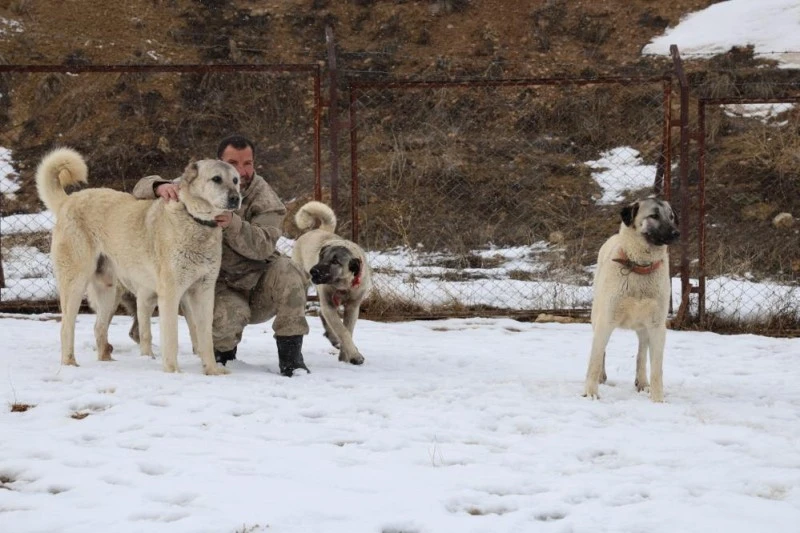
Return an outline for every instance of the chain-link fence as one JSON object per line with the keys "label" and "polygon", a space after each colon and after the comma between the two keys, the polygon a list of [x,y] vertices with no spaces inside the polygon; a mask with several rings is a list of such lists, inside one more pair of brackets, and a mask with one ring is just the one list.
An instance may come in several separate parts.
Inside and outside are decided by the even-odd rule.
{"label": "chain-link fence", "polygon": [[619,229],[619,207],[632,199],[651,194],[670,169],[667,119],[672,80],[660,77],[653,79],[511,80],[432,82],[363,82],[351,84],[350,116],[355,207],[352,234],[370,253],[377,283],[368,309],[419,316],[499,312],[503,314],[532,313],[545,310],[586,311],[591,305],[591,268],[601,243]]}
{"label": "chain-link fence", "polygon": [[89,187],[105,186],[130,191],[142,176],[158,173],[169,180],[180,175],[190,158],[215,157],[218,140],[231,132],[242,132],[257,141],[257,169],[287,201],[317,189],[320,179],[320,78],[318,65],[95,66],[77,65],[66,67],[16,67],[0,65],[0,147],[0,305],[0,309],[52,308],[57,297],[48,253],[53,218],[38,201],[34,179],[35,167],[46,152],[57,146],[71,146],[83,154],[89,164]]}
{"label": "chain-link fence", "polygon": [[[70,145],[87,156],[91,185],[130,190],[140,177],[154,173],[176,177],[190,158],[212,156],[220,136],[242,130],[257,140],[259,169],[291,208],[320,195],[321,168],[338,161],[340,173],[338,196],[339,232],[360,242],[370,254],[377,285],[364,310],[371,316],[533,315],[543,311],[582,313],[591,307],[591,269],[601,242],[618,230],[620,205],[653,192],[663,192],[688,224],[685,245],[671,250],[674,276],[683,259],[691,296],[686,313],[704,327],[787,331],[800,325],[798,201],[798,82],[790,71],[749,74],[688,73],[692,98],[687,117],[680,116],[670,77],[640,78],[350,82],[350,106],[339,109],[344,131],[337,132],[341,159],[321,151],[322,109],[318,66],[309,66],[175,66],[162,70],[128,67],[17,68],[0,65],[0,261],[0,309],[55,308],[56,292],[48,253],[52,215],[41,211],[33,179],[36,163],[53,146]],[[679,128],[685,122],[689,146],[683,158],[689,172],[677,180],[671,160],[679,161]],[[673,301],[681,302],[681,282],[673,279]],[[289,252],[292,240],[282,240],[283,251]],[[293,237],[290,215],[285,231]]]}
{"label": "chain-link fence", "polygon": [[698,196],[700,260],[694,267],[701,282],[698,315],[699,321],[709,328],[762,329],[787,332],[800,329],[800,233],[795,218],[800,215],[800,113],[797,107],[800,97],[740,97],[702,98],[698,101],[699,140],[697,178],[701,188]]}

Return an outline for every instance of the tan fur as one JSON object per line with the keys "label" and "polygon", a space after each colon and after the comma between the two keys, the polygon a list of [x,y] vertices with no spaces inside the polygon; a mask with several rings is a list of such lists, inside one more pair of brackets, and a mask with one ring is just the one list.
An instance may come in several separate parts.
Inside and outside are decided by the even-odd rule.
{"label": "tan fur", "polygon": [[159,307],[162,359],[164,371],[177,372],[177,320],[179,303],[183,305],[190,329],[197,338],[197,348],[207,375],[228,372],[215,364],[212,345],[211,324],[213,316],[214,286],[220,265],[222,229],[200,224],[191,217],[208,221],[240,201],[238,175],[234,167],[216,160],[202,160],[188,165],[181,180],[178,203],[160,200],[138,200],[129,194],[105,188],[86,189],[67,196],[64,186],[87,180],[86,164],[80,154],[68,148],[59,148],[45,156],[37,169],[36,182],[41,199],[56,216],[51,251],[62,312],[61,339],[62,364],[77,366],[74,350],[75,321],[83,295],[88,291],[89,301],[97,312],[95,331],[99,360],[110,360],[111,347],[107,338],[108,324],[119,303],[120,283],[137,296],[139,322],[141,326],[140,349],[144,355],[152,355],[150,320],[156,301]]}
{"label": "tan fur", "polygon": [[[615,328],[631,329],[636,331],[639,341],[636,365],[635,386],[639,392],[648,388],[646,361],[649,350],[651,370],[649,387],[651,399],[655,402],[663,402],[663,386],[662,367],[670,293],[670,283],[668,249],[666,245],[655,246],[646,240],[644,234],[655,222],[647,216],[657,213],[664,218],[662,227],[676,238],[677,232],[671,208],[664,202],[648,199],[638,202],[638,212],[631,225],[621,224],[619,232],[608,239],[599,250],[597,268],[593,282],[594,294],[591,316],[593,339],[585,386],[585,397],[598,398],[598,384],[606,381],[605,362],[605,350],[611,334]],[[623,256],[638,264],[653,264],[661,260],[659,268],[647,274],[638,274],[616,260]]]}
{"label": "tan fur", "polygon": [[[333,232],[336,226],[336,217],[331,208],[320,202],[312,201],[303,205],[295,215],[295,221],[300,230],[306,230],[319,223],[319,228],[308,231],[297,239],[294,246],[292,258],[306,273],[310,273],[315,266],[326,262],[329,258],[325,251],[339,249],[344,257],[358,259],[361,266],[358,285],[353,287],[354,275],[344,264],[342,269],[336,269],[336,274],[330,283],[315,285],[320,303],[322,321],[328,338],[334,346],[340,349],[339,360],[356,364],[362,364],[364,359],[354,343],[352,336],[359,315],[361,303],[371,288],[371,270],[363,251],[356,243],[340,237]],[[337,303],[344,306],[343,320],[339,315]]]}

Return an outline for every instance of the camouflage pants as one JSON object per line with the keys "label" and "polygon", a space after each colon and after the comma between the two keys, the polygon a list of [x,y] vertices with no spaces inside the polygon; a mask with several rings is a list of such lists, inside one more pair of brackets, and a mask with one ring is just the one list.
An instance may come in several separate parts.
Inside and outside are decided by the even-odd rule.
{"label": "camouflage pants", "polygon": [[249,292],[233,289],[221,282],[216,284],[213,325],[213,343],[216,350],[224,351],[231,350],[241,341],[243,331],[246,325],[263,323],[275,317],[272,327],[275,336],[287,336],[306,335],[309,329],[305,314],[305,308],[307,293],[307,275],[292,261],[286,257],[279,257],[271,262],[253,289]]}

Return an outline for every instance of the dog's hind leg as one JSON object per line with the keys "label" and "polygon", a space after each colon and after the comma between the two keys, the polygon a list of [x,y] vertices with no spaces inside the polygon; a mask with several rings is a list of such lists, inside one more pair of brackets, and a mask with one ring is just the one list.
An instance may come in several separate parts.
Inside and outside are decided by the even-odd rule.
{"label": "dog's hind leg", "polygon": [[136,299],[135,295],[125,289],[121,289],[120,302],[128,314],[133,317],[133,322],[129,331],[129,336],[136,344],[140,344],[140,339],[138,315]]}
{"label": "dog's hind leg", "polygon": [[143,289],[138,289],[136,297],[136,306],[139,337],[140,355],[145,356],[154,357],[152,345],[151,319],[156,303],[156,295]]}
{"label": "dog's hind leg", "polygon": [[75,356],[74,345],[76,319],[88,281],[90,273],[69,274],[57,274],[60,304],[62,314],[61,329],[61,361],[62,365],[78,366]]}
{"label": "dog's hind leg", "polygon": [[650,399],[654,402],[663,402],[664,398],[663,394],[663,357],[666,335],[666,331],[665,327],[649,329],[649,339],[650,371]]}
{"label": "dog's hind leg", "polygon": [[590,357],[586,376],[584,396],[592,398],[599,398],[598,389],[600,379],[603,372],[605,350],[611,334],[614,328],[603,325],[594,328]]}
{"label": "dog's hind leg", "polygon": [[113,346],[108,343],[108,332],[109,326],[115,311],[119,303],[116,287],[116,280],[112,278],[108,278],[99,276],[95,276],[91,279],[87,288],[88,298],[92,306],[96,313],[96,319],[94,329],[98,355],[98,360],[103,361],[113,361],[111,354],[113,350]]}
{"label": "dog's hind leg", "polygon": [[647,377],[647,359],[649,343],[649,335],[646,329],[636,330],[638,341],[638,347],[636,361],[636,370],[635,387],[638,392],[644,391],[649,385]]}

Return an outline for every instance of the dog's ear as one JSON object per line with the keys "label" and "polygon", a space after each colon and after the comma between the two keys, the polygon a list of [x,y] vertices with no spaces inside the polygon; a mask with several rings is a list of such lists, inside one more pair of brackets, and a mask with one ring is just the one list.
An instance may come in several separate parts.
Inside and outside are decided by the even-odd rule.
{"label": "dog's ear", "polygon": [[192,159],[185,169],[181,180],[187,183],[189,183],[195,179],[199,173],[198,162]]}
{"label": "dog's ear", "polygon": [[357,258],[352,258],[349,262],[348,267],[350,272],[352,272],[355,277],[359,276],[361,272],[362,264],[361,259]]}
{"label": "dog's ear", "polygon": [[622,209],[620,213],[621,219],[626,226],[631,226],[637,215],[638,214],[639,204],[637,201],[636,203],[626,206]]}

